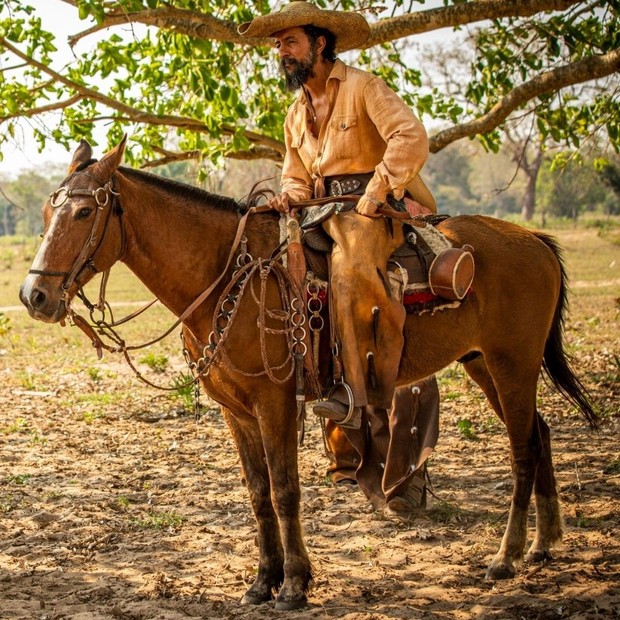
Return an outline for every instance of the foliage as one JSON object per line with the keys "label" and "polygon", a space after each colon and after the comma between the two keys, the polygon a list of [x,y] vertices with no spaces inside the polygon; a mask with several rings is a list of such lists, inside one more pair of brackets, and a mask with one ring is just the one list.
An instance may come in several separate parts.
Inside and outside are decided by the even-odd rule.
{"label": "foliage", "polygon": [[478,441],[479,437],[476,432],[474,425],[470,420],[465,418],[460,418],[457,423],[457,427],[459,431],[463,438],[470,441]]}
{"label": "foliage", "polygon": [[545,213],[555,216],[571,218],[575,220],[583,213],[587,211],[594,211],[597,207],[610,215],[618,210],[618,198],[606,184],[600,182],[600,176],[593,171],[592,161],[572,158],[569,153],[560,153],[564,160],[564,166],[543,168],[539,180],[539,185],[541,197],[540,201]]}
{"label": "foliage", "polygon": [[0,234],[30,236],[39,234],[42,230],[43,225],[41,215],[41,208],[47,199],[50,192],[58,186],[60,178],[56,171],[52,171],[51,175],[45,175],[37,171],[21,171],[16,178],[10,181],[0,181],[0,219],[5,225],[0,224]]}
{"label": "foliage", "polygon": [[150,352],[142,356],[139,360],[141,364],[144,363],[156,373],[161,373],[165,372],[169,361],[167,356]]}
{"label": "foliage", "polygon": [[[116,142],[124,132],[131,136],[129,162],[167,162],[195,157],[205,164],[223,157],[280,159],[283,153],[282,120],[292,95],[285,92],[268,42],[242,40],[235,27],[258,13],[268,13],[273,4],[264,0],[220,2],[215,0],[69,0],[85,23],[83,31],[72,38],[76,58],[65,67],[57,67],[54,54],[60,44],[26,0],[6,0],[1,3],[0,46],[3,50],[0,77],[0,142],[13,139],[19,118],[46,118],[46,125],[33,125],[41,150],[49,139],[70,147],[80,137],[96,142],[95,127],[105,124],[107,142]],[[480,4],[446,0],[440,8],[411,11],[410,2],[395,0],[391,16],[367,16],[372,25],[369,47],[363,50],[358,63],[376,72],[398,89],[420,116],[445,122],[448,126],[430,140],[435,153],[457,139],[477,135],[487,148],[498,151],[503,124],[523,110],[535,115],[537,130],[575,150],[591,135],[602,131],[616,149],[620,141],[618,85],[606,78],[618,70],[619,1],[595,0],[591,2],[541,0],[534,9],[499,0]],[[475,56],[468,65],[460,67],[468,87],[463,99],[427,80],[409,60],[411,36],[449,26],[461,26],[489,20],[490,25],[475,31]],[[354,9],[367,5],[363,0],[319,1],[320,7]],[[550,14],[544,11],[561,5],[564,10]],[[85,41],[90,47],[78,54],[77,50]],[[117,29],[130,21],[131,31]],[[587,82],[588,88],[566,90]],[[542,79],[547,71],[553,80]]]}
{"label": "foliage", "polygon": [[4,313],[0,312],[0,337],[6,336],[11,329],[11,322],[10,318],[5,315]]}
{"label": "foliage", "polygon": [[185,520],[183,516],[177,514],[171,511],[163,512],[152,511],[143,517],[134,519],[131,521],[136,527],[141,528],[164,530],[176,530],[182,525]]}
{"label": "foliage", "polygon": [[173,394],[180,399],[184,407],[187,411],[191,411],[194,407],[195,383],[193,375],[189,372],[179,372],[173,379],[171,382],[171,386],[174,390]]}

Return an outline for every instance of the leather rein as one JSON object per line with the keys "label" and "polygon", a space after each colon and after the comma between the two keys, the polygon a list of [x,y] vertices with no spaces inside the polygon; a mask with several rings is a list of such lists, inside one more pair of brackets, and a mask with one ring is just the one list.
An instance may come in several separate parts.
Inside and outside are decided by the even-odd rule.
{"label": "leather rein", "polygon": [[[80,328],[90,340],[100,360],[104,349],[113,353],[122,352],[134,372],[141,380],[154,387],[165,390],[177,390],[178,386],[168,388],[156,385],[145,379],[131,361],[128,352],[145,348],[162,340],[187,319],[213,292],[227,274],[240,243],[244,237],[244,232],[248,217],[252,214],[267,212],[273,210],[267,204],[250,206],[240,218],[234,240],[224,268],[218,278],[198,296],[163,334],[144,344],[128,346],[113,328],[135,318],[155,303],[157,298],[138,311],[116,322],[109,323],[103,319],[97,321],[93,317],[94,310],[99,310],[102,314],[109,305],[105,300],[105,289],[110,269],[103,272],[98,304],[94,305],[87,300],[78,281],[79,290],[77,295],[90,311],[93,325],[72,308],[68,290],[78,279],[80,274],[87,268],[99,273],[94,263],[94,258],[104,240],[112,213],[116,210],[119,217],[121,232],[121,248],[115,262],[122,258],[125,247],[125,232],[122,220],[122,210],[118,201],[119,193],[114,187],[114,177],[106,183],[102,183],[97,189],[71,189],[63,186],[50,194],[50,203],[53,208],[59,208],[71,197],[83,197],[92,199],[96,204],[96,213],[91,230],[81,250],[69,271],[60,272],[30,269],[30,274],[54,277],[65,277],[59,288],[62,290],[62,300],[65,304],[68,322]],[[293,202],[289,203],[293,209],[320,206],[333,202],[358,202],[360,195],[340,195]],[[386,205],[377,209],[378,214],[397,219],[412,219],[408,214],[399,212]],[[98,334],[104,335],[117,344],[111,345],[104,342]],[[195,378],[187,384],[195,382]]]}

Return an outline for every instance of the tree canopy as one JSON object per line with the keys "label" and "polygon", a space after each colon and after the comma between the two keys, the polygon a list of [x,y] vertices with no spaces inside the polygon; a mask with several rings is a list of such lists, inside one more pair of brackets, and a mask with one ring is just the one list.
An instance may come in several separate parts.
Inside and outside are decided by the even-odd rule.
{"label": "tree canopy", "polygon": [[[73,148],[78,138],[92,139],[95,126],[104,125],[110,144],[127,132],[130,136],[130,159],[144,166],[192,159],[215,160],[223,156],[241,159],[267,158],[278,161],[283,155],[282,127],[284,115],[293,95],[286,93],[269,40],[248,40],[237,34],[238,25],[283,4],[259,0],[45,0],[72,5],[85,25],[69,39],[73,47],[92,39],[92,46],[61,67],[54,62],[57,39],[27,0],[0,0],[0,146],[12,137],[19,119],[54,118],[34,126],[41,150],[49,139]],[[459,139],[477,137],[488,149],[498,150],[504,129],[527,120],[533,130],[571,149],[578,149],[585,138],[597,136],[617,150],[620,146],[619,82],[616,75],[620,67],[620,0],[490,0],[478,1],[446,0],[434,9],[414,0],[392,0],[389,10],[374,14],[372,0],[315,1],[321,7],[363,11],[371,25],[371,36],[364,49],[347,52],[345,60],[376,72],[395,88],[431,129],[431,152],[437,152]],[[459,61],[460,92],[452,92],[436,71],[416,64],[415,35],[446,29],[466,28],[473,40],[472,53]],[[447,30],[446,39],[458,42],[459,31]]]}

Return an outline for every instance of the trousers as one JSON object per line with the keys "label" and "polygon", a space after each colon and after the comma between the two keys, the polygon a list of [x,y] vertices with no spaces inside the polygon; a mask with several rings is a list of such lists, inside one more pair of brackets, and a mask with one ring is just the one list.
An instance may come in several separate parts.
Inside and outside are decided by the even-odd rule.
{"label": "trousers", "polygon": [[404,340],[403,330],[406,313],[401,301],[392,296],[387,275],[387,260],[404,241],[401,225],[385,218],[371,218],[359,215],[354,211],[346,211],[330,217],[322,223],[324,230],[334,241],[331,257],[330,302],[335,312],[338,339],[341,343],[341,355],[344,368],[344,379],[351,389],[355,406],[363,407],[369,405],[386,409],[390,408],[396,382]]}

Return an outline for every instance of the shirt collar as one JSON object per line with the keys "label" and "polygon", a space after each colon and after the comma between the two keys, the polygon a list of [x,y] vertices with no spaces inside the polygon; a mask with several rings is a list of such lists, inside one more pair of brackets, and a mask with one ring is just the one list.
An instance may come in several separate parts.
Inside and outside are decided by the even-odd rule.
{"label": "shirt collar", "polygon": [[[337,58],[327,81],[334,80],[345,81],[346,79],[347,66],[344,62]],[[306,91],[304,87],[302,87],[299,96],[298,101],[304,105],[308,102]]]}

